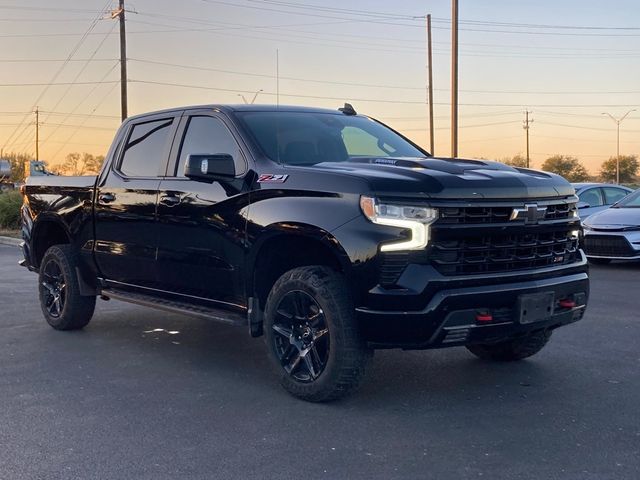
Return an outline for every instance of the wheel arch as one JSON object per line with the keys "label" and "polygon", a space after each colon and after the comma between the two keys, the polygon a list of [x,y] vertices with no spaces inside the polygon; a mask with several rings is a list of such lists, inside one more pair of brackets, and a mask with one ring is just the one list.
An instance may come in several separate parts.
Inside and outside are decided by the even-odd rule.
{"label": "wheel arch", "polygon": [[72,244],[72,239],[71,234],[66,226],[59,217],[52,215],[40,216],[34,223],[31,235],[31,247],[33,267],[38,268],[43,257],[48,248],[57,244]]}
{"label": "wheel arch", "polygon": [[352,269],[350,260],[345,250],[331,233],[321,228],[312,225],[300,223],[284,223],[268,226],[268,232],[261,236],[253,245],[248,256],[246,276],[247,280],[247,297],[256,299],[263,307],[270,290],[280,276],[291,269],[303,266],[316,265],[324,265],[349,277]]}

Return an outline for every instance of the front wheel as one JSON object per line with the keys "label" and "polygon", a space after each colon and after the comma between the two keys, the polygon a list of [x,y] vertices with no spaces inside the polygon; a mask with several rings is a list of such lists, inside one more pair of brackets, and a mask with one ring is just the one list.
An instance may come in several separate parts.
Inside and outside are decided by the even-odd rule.
{"label": "front wheel", "polygon": [[320,265],[293,269],[283,274],[273,287],[267,299],[265,313],[265,338],[269,352],[281,377],[281,384],[291,394],[306,401],[319,402],[330,401],[347,395],[360,384],[372,355],[356,328],[354,307],[343,277],[330,269]]}
{"label": "front wheel", "polygon": [[538,331],[513,340],[492,344],[480,344],[466,346],[469,351],[478,357],[485,360],[502,361],[517,361],[537,354],[547,343],[551,336],[552,331]]}
{"label": "front wheel", "polygon": [[87,325],[91,319],[95,308],[96,296],[81,296],[79,292],[79,284],[76,269],[78,265],[77,254],[70,245],[54,245],[46,251],[40,264],[39,279],[39,296],[42,311],[48,324],[56,330],[71,330],[80,329]]}

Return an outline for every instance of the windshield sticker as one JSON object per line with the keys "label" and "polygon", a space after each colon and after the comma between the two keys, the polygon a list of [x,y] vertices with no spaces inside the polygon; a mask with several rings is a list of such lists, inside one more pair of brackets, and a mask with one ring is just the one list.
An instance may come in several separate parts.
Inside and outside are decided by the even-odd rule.
{"label": "windshield sticker", "polygon": [[287,174],[261,174],[258,179],[258,183],[283,183],[287,180],[288,176]]}

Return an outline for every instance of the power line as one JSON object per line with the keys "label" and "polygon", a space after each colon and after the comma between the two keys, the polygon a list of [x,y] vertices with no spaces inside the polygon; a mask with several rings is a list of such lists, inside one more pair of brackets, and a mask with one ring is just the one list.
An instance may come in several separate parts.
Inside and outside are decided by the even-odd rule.
{"label": "power line", "polygon": [[[96,84],[77,104],[75,108],[61,120],[60,124],[64,124],[76,111],[96,90],[101,84]],[[115,62],[112,66],[103,76],[101,80],[106,79],[115,69],[118,66],[119,62]],[[57,126],[43,141],[43,145],[57,132],[60,127],[61,126]],[[53,108],[54,111],[57,106],[57,103]],[[48,114],[47,119],[52,115]]]}
{"label": "power line", "polygon": [[[281,93],[280,96],[302,98],[321,99],[343,101],[346,99],[353,101],[386,103],[405,104],[424,105],[425,101],[386,99],[355,98],[348,96],[344,96],[340,97],[302,94]],[[256,90],[250,90],[232,89],[202,85],[198,85],[148,80],[129,79],[129,83],[136,83],[178,87],[237,93],[246,93],[253,94]],[[627,107],[629,104],[529,104],[529,106],[534,107],[573,108],[616,107]],[[460,103],[461,106],[492,107],[521,107],[523,104],[485,103]],[[267,95],[275,96],[275,93],[266,91],[262,94]],[[449,105],[449,103],[434,102],[434,105]]]}
{"label": "power line", "polygon": [[107,84],[116,82],[118,81],[84,81],[82,82],[72,82],[38,83],[14,83],[0,84],[0,87],[27,87],[50,86],[80,86],[84,85]]}
{"label": "power line", "polygon": [[85,128],[85,124],[94,113],[110,96],[117,85],[118,84],[114,84],[94,107],[89,114],[77,127],[55,153],[52,158],[57,158],[58,154],[63,150],[73,137],[77,134],[80,129]]}
{"label": "power line", "polygon": [[[180,68],[223,73],[238,75],[275,79],[275,75],[246,72],[191,65],[180,64],[158,61],[129,58],[128,61],[157,65],[168,66]],[[314,83],[365,87],[398,89],[423,91],[425,87],[414,87],[397,85],[379,84],[363,83],[345,82],[295,77],[280,76],[280,80],[285,80]]]}
{"label": "power line", "polygon": [[[321,13],[311,13],[309,5],[305,4],[305,12],[299,12],[274,8],[259,7],[252,5],[239,5],[236,3],[218,0],[200,0],[205,3],[229,6],[239,8],[251,9],[299,16],[349,20],[355,22],[361,22],[401,26],[408,27],[421,28],[421,24],[401,23],[398,21],[388,21],[384,20],[385,17],[375,18],[367,17],[360,11],[360,18],[354,13],[337,12],[337,14],[346,14],[350,16],[346,17],[340,17],[333,15],[328,15]],[[541,32],[502,30],[497,30],[470,28],[461,28],[460,30],[468,31],[498,33],[537,35],[544,35],[551,36],[555,35],[566,36],[590,36],[613,37],[631,37],[640,36],[640,34],[621,34],[599,33],[576,33],[554,32],[547,31]],[[425,19],[423,14],[404,19],[407,21]],[[490,23],[477,21],[472,25],[491,25]],[[503,22],[503,26],[522,26],[527,24],[508,24]],[[432,28],[447,29],[449,27],[434,27]],[[451,21],[446,19],[436,19],[440,21]],[[293,6],[300,8],[302,6],[293,4]],[[633,26],[628,29],[638,29]],[[610,29],[616,29],[620,27],[613,27]],[[540,28],[533,25],[531,27]],[[288,6],[280,5],[285,8]]]}
{"label": "power line", "polygon": [[[67,58],[69,60],[75,55],[88,36],[95,27],[100,19],[105,8],[111,2],[107,1],[105,5],[98,13],[87,29],[72,49]],[[69,62],[65,60],[53,76],[50,81],[41,92],[33,104],[30,110],[32,111],[38,104],[47,92],[50,87],[57,79],[68,63]],[[20,127],[17,127],[8,138],[5,142],[2,149],[6,150],[11,141],[16,141],[20,138],[14,138]],[[25,115],[23,122],[27,121],[29,115]]]}
{"label": "power line", "polygon": [[[111,29],[107,32],[94,50],[86,61],[81,67],[79,71],[77,72],[70,85],[68,85],[66,89],[62,95],[51,109],[51,110],[56,111],[61,102],[62,102],[69,92],[73,85],[75,85],[78,79],[84,72],[95,56],[102,47],[111,33],[115,27],[115,23]],[[112,71],[113,67],[99,80],[100,81],[104,81],[108,74]],[[91,93],[95,90],[96,86],[89,92]],[[47,117],[45,121],[49,118]]]}
{"label": "power line", "polygon": [[[577,125],[565,124],[549,122],[539,122],[539,124],[559,127],[572,128],[584,130],[600,131],[611,132],[611,129],[602,128],[594,127],[590,127]],[[629,130],[625,129],[625,132],[640,133],[640,130]]]}
{"label": "power line", "polygon": [[[259,25],[237,24],[226,22],[213,22],[206,20],[190,17],[185,17],[138,11],[136,15],[169,19],[170,20],[185,23],[190,23],[200,25],[208,25],[217,27],[224,26],[229,26],[241,29],[275,29],[299,33],[312,33],[316,35],[323,35],[332,38],[338,37],[357,38],[365,38],[405,43],[414,43],[419,45],[423,45],[423,40],[383,37],[376,35],[363,35],[349,34],[342,32],[332,32],[328,33],[318,32],[309,32],[284,28],[288,27],[337,25],[344,23],[351,23],[347,20],[343,20],[335,22],[326,22],[304,23],[280,25]],[[585,51],[590,53],[594,51],[606,52],[606,54],[617,53],[630,53],[637,54],[637,50],[633,49],[584,48],[576,47],[542,46],[523,45],[486,43],[469,42],[468,44],[461,42],[460,46],[486,47],[503,49],[522,49],[549,50],[556,51],[560,50],[573,51]],[[433,42],[433,44],[449,46],[449,42]],[[154,24],[164,26],[178,26],[176,25]],[[439,19],[448,23],[449,19]]]}
{"label": "power line", "polygon": [[[53,62],[51,63],[65,62],[65,61],[70,63],[75,62],[85,62],[88,60],[83,58],[83,59],[28,59],[0,59],[0,63],[34,63]],[[115,58],[93,58],[92,61],[97,62],[108,62],[115,61]]]}

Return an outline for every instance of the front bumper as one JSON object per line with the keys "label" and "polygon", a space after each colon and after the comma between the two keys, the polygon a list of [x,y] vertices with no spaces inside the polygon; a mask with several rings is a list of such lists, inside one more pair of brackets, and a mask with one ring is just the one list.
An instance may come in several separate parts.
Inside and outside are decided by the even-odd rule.
{"label": "front bumper", "polygon": [[[511,339],[533,331],[551,329],[577,321],[583,317],[589,294],[589,282],[587,272],[586,258],[582,255],[581,261],[565,267],[510,275],[490,275],[465,278],[442,278],[426,267],[422,270],[423,276],[413,272],[412,282],[417,289],[392,290],[374,289],[370,294],[370,306],[355,308],[360,328],[370,345],[375,348],[427,349],[478,343],[494,343]],[[536,321],[525,323],[521,300],[530,294],[547,293],[552,300],[546,310],[548,314],[536,317]],[[400,309],[398,305],[412,305],[414,309]],[[396,306],[389,310],[384,306]],[[488,314],[491,320],[484,318]]]}
{"label": "front bumper", "polygon": [[619,232],[603,230],[604,231],[585,230],[584,235],[584,246],[585,252],[588,258],[597,258],[615,260],[635,260],[640,259],[640,231],[636,230],[624,231]]}

